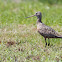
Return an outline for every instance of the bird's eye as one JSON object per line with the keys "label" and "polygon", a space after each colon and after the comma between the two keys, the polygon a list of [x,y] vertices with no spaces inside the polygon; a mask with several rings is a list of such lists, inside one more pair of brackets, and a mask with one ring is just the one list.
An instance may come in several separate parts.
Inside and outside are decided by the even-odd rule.
{"label": "bird's eye", "polygon": [[37,12],[36,13],[37,15]]}

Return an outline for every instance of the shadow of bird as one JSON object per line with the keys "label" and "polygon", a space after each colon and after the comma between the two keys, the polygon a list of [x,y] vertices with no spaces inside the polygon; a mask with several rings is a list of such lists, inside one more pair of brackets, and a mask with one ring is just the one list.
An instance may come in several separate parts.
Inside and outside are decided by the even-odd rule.
{"label": "shadow of bird", "polygon": [[47,42],[49,43],[47,45],[46,38],[48,38],[48,41],[49,39],[50,38],[62,38],[62,36],[59,35],[55,30],[48,26],[47,27],[44,23],[43,24],[41,20],[42,18],[42,13],[40,12],[36,12],[36,14],[28,17],[25,18],[27,18],[35,16],[37,17],[37,29],[40,34],[45,38],[45,47],[48,45],[49,47],[50,43],[51,42]]}

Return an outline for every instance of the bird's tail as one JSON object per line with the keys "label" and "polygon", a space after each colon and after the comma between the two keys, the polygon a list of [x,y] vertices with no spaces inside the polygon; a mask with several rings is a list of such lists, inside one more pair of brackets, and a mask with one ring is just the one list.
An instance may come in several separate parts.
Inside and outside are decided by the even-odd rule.
{"label": "bird's tail", "polygon": [[57,38],[62,38],[62,36],[57,36]]}

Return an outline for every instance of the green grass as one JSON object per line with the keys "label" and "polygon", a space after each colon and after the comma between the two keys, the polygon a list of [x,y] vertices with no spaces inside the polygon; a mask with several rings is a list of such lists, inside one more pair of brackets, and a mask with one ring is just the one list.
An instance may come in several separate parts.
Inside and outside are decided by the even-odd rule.
{"label": "green grass", "polygon": [[17,62],[15,61],[20,62],[62,62],[62,39],[51,39],[49,40],[52,46],[50,47],[46,47],[45,49],[45,41],[43,37],[37,32],[36,27],[36,22],[37,18],[35,16],[30,18],[25,19],[27,18],[24,17],[30,16],[34,14],[36,13],[34,12],[41,11],[42,13],[42,22],[47,25],[51,27],[57,31],[58,33],[62,35],[62,4],[54,4],[52,5],[48,3],[42,3],[40,0],[35,2],[36,1],[21,1],[20,3],[20,0],[12,0],[14,1],[9,0],[3,1],[5,0],[0,0],[0,62]]}

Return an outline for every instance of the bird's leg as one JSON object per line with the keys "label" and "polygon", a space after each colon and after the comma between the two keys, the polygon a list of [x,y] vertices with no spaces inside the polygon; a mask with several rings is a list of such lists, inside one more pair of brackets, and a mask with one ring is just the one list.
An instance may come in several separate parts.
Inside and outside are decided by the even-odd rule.
{"label": "bird's leg", "polygon": [[48,46],[50,46],[49,37],[48,39]]}
{"label": "bird's leg", "polygon": [[46,37],[45,39],[45,48],[47,46]]}

